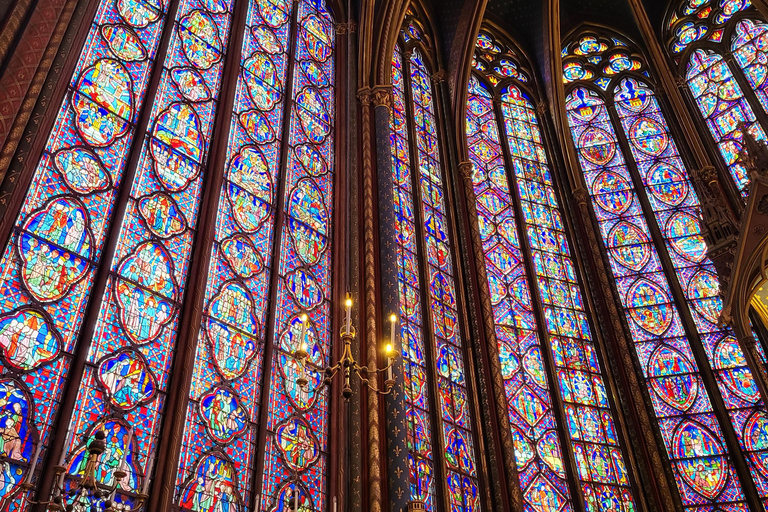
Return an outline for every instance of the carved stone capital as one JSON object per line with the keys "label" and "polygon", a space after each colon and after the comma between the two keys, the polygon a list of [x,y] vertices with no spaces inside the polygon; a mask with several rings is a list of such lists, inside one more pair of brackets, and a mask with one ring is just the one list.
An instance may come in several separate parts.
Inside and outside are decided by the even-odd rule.
{"label": "carved stone capital", "polygon": [[445,71],[446,70],[440,69],[431,76],[433,82],[436,84],[440,83],[445,81],[447,76],[447,75]]}
{"label": "carved stone capital", "polygon": [[572,195],[579,205],[583,205],[588,203],[589,195],[588,191],[581,187],[580,187],[573,190]]}
{"label": "carved stone capital", "polygon": [[473,163],[469,161],[466,161],[459,163],[458,168],[461,175],[466,181],[471,183],[472,181],[473,167]]}
{"label": "carved stone capital", "polygon": [[384,106],[390,111],[392,107],[392,90],[391,86],[376,86],[371,93],[371,97],[374,107],[379,107]]}
{"label": "carved stone capital", "polygon": [[353,20],[345,23],[337,23],[335,26],[335,30],[337,35],[344,35],[350,33],[356,33],[356,24]]}
{"label": "carved stone capital", "polygon": [[371,102],[371,89],[368,87],[364,87],[359,89],[357,93],[357,97],[360,102],[362,106],[369,106]]}
{"label": "carved stone capital", "polygon": [[705,166],[697,170],[693,169],[692,173],[695,179],[708,186],[717,185],[718,181],[717,173],[714,166]]}
{"label": "carved stone capital", "polygon": [[538,103],[536,107],[537,113],[541,116],[545,115],[548,109],[548,104],[544,101],[542,101]]}

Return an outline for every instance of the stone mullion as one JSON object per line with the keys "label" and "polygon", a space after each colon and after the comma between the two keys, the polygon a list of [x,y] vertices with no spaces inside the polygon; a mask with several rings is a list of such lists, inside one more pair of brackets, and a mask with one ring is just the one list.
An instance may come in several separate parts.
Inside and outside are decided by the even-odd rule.
{"label": "stone mullion", "polygon": [[485,256],[478,223],[477,203],[472,178],[472,162],[463,162],[458,165],[462,180],[469,233],[471,241],[471,249],[477,283],[475,287],[477,291],[482,326],[485,339],[482,348],[482,359],[488,370],[490,378],[490,388],[484,391],[491,392],[496,415],[498,443],[501,449],[502,459],[499,470],[502,478],[506,475],[506,494],[511,510],[523,510],[523,496],[520,484],[509,419],[508,404],[501,367],[492,306],[487,283],[487,273],[485,265]]}
{"label": "stone mullion", "polygon": [[[392,98],[391,86],[377,86],[373,91],[378,203],[379,247],[379,268],[381,292],[381,326],[386,326],[391,315],[395,315],[398,319],[395,332],[400,332],[401,323],[398,272],[398,248],[396,239],[397,233],[394,202],[394,181],[392,175],[392,154],[390,136],[390,126]],[[392,341],[385,332],[383,339],[392,343],[393,352],[399,356],[394,359],[393,373],[395,384],[390,393],[385,399],[387,451],[387,476],[389,507],[391,512],[405,512],[410,501],[410,474],[408,461],[406,409],[405,405],[402,340],[399,335]],[[375,383],[380,384],[383,379],[377,379]],[[383,344],[373,343],[380,348]]]}
{"label": "stone mullion", "polygon": [[[345,101],[342,112],[348,116],[346,128],[347,152],[344,156],[346,162],[348,198],[346,228],[348,233],[347,286],[352,295],[357,299],[362,296],[360,281],[360,230],[358,221],[360,217],[359,198],[360,178],[358,164],[358,114],[357,103],[354,93],[357,85],[358,47],[357,31],[354,22],[347,22],[347,52],[346,75],[341,77],[339,83],[346,88]],[[353,393],[345,413],[347,424],[347,444],[340,471],[345,477],[340,480],[339,487],[344,489],[338,506],[339,510],[352,510],[359,511],[363,510],[362,491],[362,407],[361,386],[359,380],[352,380],[351,385]],[[360,341],[362,337],[358,337],[352,344],[351,348],[353,357],[357,360],[361,359]],[[352,310],[352,321],[359,327],[361,307]],[[347,467],[342,467],[345,462]]]}

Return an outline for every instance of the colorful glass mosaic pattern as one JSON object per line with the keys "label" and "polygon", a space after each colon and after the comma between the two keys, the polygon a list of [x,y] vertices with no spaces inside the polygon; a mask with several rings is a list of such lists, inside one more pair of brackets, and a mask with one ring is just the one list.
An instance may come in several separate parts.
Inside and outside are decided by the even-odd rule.
{"label": "colorful glass mosaic pattern", "polygon": [[110,223],[117,194],[122,182],[128,153],[134,137],[135,124],[140,116],[149,78],[166,15],[167,3],[160,0],[105,0],[99,4],[52,131],[49,136],[2,259],[0,279],[3,300],[0,306],[0,356],[5,377],[0,382],[0,394],[3,398],[2,412],[18,434],[5,439],[2,449],[0,503],[3,509],[16,510],[23,506],[21,500],[11,501],[28,468],[36,443],[49,443],[51,423],[56,416],[62,388],[80,332],[96,269],[101,262],[107,227]]}
{"label": "colorful glass mosaic pattern", "polygon": [[403,349],[405,384],[405,395],[407,407],[410,488],[411,498],[424,501],[427,511],[437,510],[435,495],[433,437],[431,404],[427,373],[427,367],[430,361],[425,344],[424,318],[421,308],[421,291],[424,286],[419,266],[416,212],[414,208],[414,174],[411,169],[411,162],[405,90],[401,52],[398,48],[393,54],[392,65],[393,109],[391,123],[391,135],[392,161],[395,187],[394,194],[397,228],[398,260],[398,276],[400,300],[400,331]]}
{"label": "colorful glass mosaic pattern", "polygon": [[751,0],[682,0],[667,21],[666,26],[668,46],[674,58],[679,59],[686,49],[700,41],[707,41],[719,43],[723,40],[723,34],[727,23],[739,13],[751,7]]}
{"label": "colorful glass mosaic pattern", "polygon": [[[398,103],[400,110],[393,118],[393,150],[396,203],[399,231],[400,299],[405,318],[402,326],[404,359],[408,362],[409,410],[409,440],[412,488],[414,493],[426,496],[433,510],[437,507],[432,498],[433,492],[431,447],[415,437],[429,438],[418,431],[432,426],[428,411],[427,383],[419,384],[417,380],[425,378],[421,365],[428,359],[425,353],[431,353],[436,366],[437,410],[434,416],[440,422],[441,446],[451,510],[467,512],[480,510],[477,471],[467,390],[463,342],[458,317],[458,308],[450,237],[432,84],[428,69],[418,48],[414,48],[408,61],[403,62],[399,53],[393,57],[393,82],[397,83],[395,91],[410,91],[410,114],[415,122],[411,140],[403,124],[406,118],[403,102]],[[425,275],[424,288],[419,284],[418,262],[414,255],[420,242],[423,248]],[[408,232],[415,228],[418,221],[423,223],[423,244]],[[419,293],[426,295],[427,304],[419,303]],[[427,329],[432,332],[433,340],[425,341]],[[426,316],[428,325],[424,327],[422,314]],[[408,140],[416,141],[411,148]],[[402,75],[408,78],[406,86]]]}
{"label": "colorful glass mosaic pattern", "polygon": [[106,290],[102,299],[72,421],[66,460],[69,475],[82,476],[87,458],[87,444],[98,430],[106,431],[106,450],[98,459],[97,479],[106,485],[113,484],[115,470],[122,469],[129,476],[118,484],[125,494],[122,498],[130,503],[130,496],[146,489],[152,469],[177,334],[178,321],[198,214],[199,200],[216,111],[219,89],[231,18],[232,1],[183,0],[179,5],[150,118],[148,133],[142,143],[136,172],[111,264]]}
{"label": "colorful glass mosaic pattern", "polygon": [[[252,0],[249,6],[232,116],[223,185],[219,197],[217,221],[206,289],[203,321],[199,334],[178,472],[176,494],[179,506],[187,510],[216,510],[212,506],[227,496],[215,490],[222,481],[228,482],[220,488],[241,497],[243,503],[251,503],[254,492],[252,478],[257,457],[258,421],[260,412],[264,333],[267,320],[271,269],[273,258],[282,133],[290,41],[292,3]],[[294,464],[313,459],[317,440],[304,423],[297,420],[283,433],[283,445]],[[311,273],[300,268],[288,277],[287,284],[306,310],[319,305],[325,295]]]}
{"label": "colorful glass mosaic pattern", "polygon": [[419,50],[415,48],[409,60],[410,82],[416,142],[415,153],[418,164],[418,182],[420,190],[421,216],[424,226],[428,283],[426,294],[431,315],[431,325],[434,336],[434,353],[436,361],[438,397],[443,425],[443,446],[447,468],[446,475],[452,510],[468,512],[480,511],[477,477],[477,470],[468,401],[463,342],[458,317],[458,307],[447,215],[434,101],[430,75]]}
{"label": "colorful glass mosaic pattern", "polygon": [[553,399],[542,357],[542,344],[539,338],[519,235],[491,93],[473,75],[470,79],[466,126],[470,159],[473,164],[473,181],[477,204],[478,221],[486,262],[487,279],[494,312],[495,329],[520,481],[527,507],[535,507],[542,503],[552,510],[573,510],[557,425],[552,409]]}
{"label": "colorful glass mosaic pattern", "polygon": [[[684,330],[678,307],[673,301],[672,293],[642,209],[604,101],[593,92],[577,87],[566,97],[569,121],[592,202],[638,357],[641,365],[668,456],[670,460],[683,504],[690,510],[703,506],[722,506],[734,510],[746,510],[743,493],[710,401],[710,392],[705,387]],[[656,137],[636,137],[636,144],[646,144],[646,150],[665,137],[669,145],[669,135],[665,130]]]}
{"label": "colorful glass mosaic pattern", "polygon": [[[271,371],[266,405],[268,412],[266,431],[265,464],[261,494],[261,511],[288,510],[298,481],[299,508],[308,511],[327,510],[326,481],[328,462],[328,395],[323,385],[324,369],[330,362],[331,334],[331,274],[334,161],[334,125],[335,97],[333,84],[335,31],[333,22],[324,5],[313,0],[301,0],[297,6],[297,32],[292,89],[289,105],[290,117],[288,148],[282,232],[278,268],[278,282]],[[298,369],[293,354],[303,341],[309,353],[307,368],[309,384],[303,390],[296,383]],[[306,338],[302,340],[301,316],[304,312],[309,316]],[[276,5],[265,2],[259,5]]]}
{"label": "colorful glass mosaic pattern", "polygon": [[765,80],[768,73],[768,25],[762,22],[744,19],[737,23],[731,46],[734,59],[743,72],[756,95],[764,111],[768,112],[768,81]]}
{"label": "colorful glass mosaic pattern", "polygon": [[722,307],[716,270],[707,256],[707,248],[700,231],[698,219],[699,202],[685,169],[674,140],[669,135],[669,131],[653,93],[649,88],[633,79],[624,79],[616,93],[615,102],[621,123],[657,223],[661,230],[679,282],[682,288],[708,358],[718,380],[718,385],[743,449],[747,452],[753,478],[763,499],[768,498],[768,467],[763,461],[768,460],[768,443],[762,440],[764,427],[768,425],[768,415],[738,342],[730,329],[718,327],[718,320]]}
{"label": "colorful glass mosaic pattern", "polygon": [[766,140],[765,132],[756,120],[754,113],[726,62],[719,53],[708,49],[696,49],[690,56],[687,67],[686,82],[713,137],[739,189],[746,197],[748,180],[744,166],[739,161],[739,154],[743,147],[743,135],[740,125],[744,123],[752,136],[757,140]]}
{"label": "colorful glass mosaic pattern", "polygon": [[[568,495],[564,480],[565,468],[551,411],[551,402],[533,310],[514,216],[512,190],[507,181],[507,167],[514,170],[514,183],[520,192],[524,228],[528,240],[545,318],[560,387],[560,397],[564,402],[571,449],[576,459],[583,495],[589,510],[635,510],[626,467],[621,451],[593,343],[551,179],[534,109],[529,99],[515,85],[504,87],[501,97],[501,110],[512,163],[505,166],[490,94],[474,76],[471,83],[467,125],[471,160],[475,163],[474,181],[489,284],[496,321],[496,330],[509,403],[510,418],[516,443],[523,447],[537,447],[516,451],[529,454],[528,460],[518,461],[521,481],[533,482],[526,492],[526,499],[534,509],[542,501],[555,510],[564,505]],[[555,474],[560,479],[559,494],[547,487]],[[520,416],[521,404],[538,415]],[[543,463],[530,465],[536,455],[542,458]],[[542,478],[536,474],[544,468],[549,469]],[[500,259],[499,253],[511,254]]]}
{"label": "colorful glass mosaic pattern", "polygon": [[608,400],[605,385],[584,307],[584,303],[572,260],[533,105],[516,87],[509,87],[502,95],[501,109],[524,215],[524,229],[528,238],[556,368],[562,399],[565,403],[566,420],[588,510],[600,511],[619,510],[627,512],[635,510],[629,479]]}
{"label": "colorful glass mosaic pattern", "polygon": [[590,32],[586,32],[565,46],[561,52],[563,59],[563,83],[569,83],[581,81],[594,83],[602,89],[607,91],[618,76],[626,72],[635,72],[648,76],[647,66],[639,56],[640,52],[625,41],[616,37],[599,36]]}

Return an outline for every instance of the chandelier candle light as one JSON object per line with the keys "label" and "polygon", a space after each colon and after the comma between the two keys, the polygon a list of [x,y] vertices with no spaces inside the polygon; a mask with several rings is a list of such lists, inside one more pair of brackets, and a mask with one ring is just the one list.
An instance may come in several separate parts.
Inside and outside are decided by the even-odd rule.
{"label": "chandelier candle light", "polygon": [[[326,368],[324,384],[329,386],[336,374],[340,372],[343,374],[343,382],[342,395],[347,402],[352,396],[351,379],[353,373],[360,378],[361,382],[373,391],[381,395],[386,395],[390,393],[394,386],[393,366],[395,361],[394,352],[397,318],[394,314],[390,318],[390,343],[386,344],[387,367],[377,370],[369,370],[366,366],[362,366],[354,359],[351,346],[356,333],[351,321],[352,300],[349,296],[345,301],[345,320],[340,333],[343,344],[341,357],[335,364]],[[299,369],[296,384],[305,391],[309,381],[306,374],[306,363],[309,356],[308,349],[305,339],[308,320],[307,314],[303,314],[301,318],[302,324],[300,341],[293,355]],[[380,390],[370,382],[368,374],[386,372],[386,379],[384,385],[384,390]]]}

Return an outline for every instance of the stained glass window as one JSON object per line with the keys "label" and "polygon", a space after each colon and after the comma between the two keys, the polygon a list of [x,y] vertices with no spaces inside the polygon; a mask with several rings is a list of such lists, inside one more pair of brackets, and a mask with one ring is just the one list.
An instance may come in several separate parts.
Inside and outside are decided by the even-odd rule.
{"label": "stained glass window", "polygon": [[[683,504],[692,510],[705,504],[746,510],[740,477],[736,474],[723,429],[734,430],[745,455],[760,496],[765,500],[766,481],[761,461],[768,446],[762,439],[766,415],[755,384],[732,331],[717,325],[721,304],[719,285],[698,225],[699,202],[648,79],[625,72],[610,78],[603,95],[576,82],[567,95],[568,117],[588,191],[635,348]],[[706,388],[700,364],[711,367],[718,385],[713,389]],[[711,401],[723,401],[729,415],[717,418]]]}
{"label": "stained glass window", "polygon": [[[573,504],[566,478],[567,466],[563,453],[573,456],[585,504],[589,511],[635,511],[636,507],[623,454],[578,281],[533,104],[517,76],[525,76],[513,51],[500,43],[493,46],[505,48],[492,58],[514,63],[519,75],[498,75],[497,66],[490,66],[497,78],[489,86],[474,75],[470,80],[466,128],[488,284],[495,321],[495,328],[521,485],[527,506],[535,510],[543,504],[551,510],[572,510]],[[491,34],[480,32],[475,58],[484,59],[482,40],[495,41]],[[554,412],[556,400],[562,401],[565,417],[558,421]],[[566,430],[569,446],[563,451],[557,429]],[[550,357],[554,364],[552,380],[548,379],[545,360]],[[528,279],[526,267],[533,269],[534,289]],[[492,99],[496,91],[501,96],[498,108]],[[518,201],[522,218],[515,214]],[[550,382],[555,382],[559,389],[552,390]]]}
{"label": "stained glass window", "polygon": [[0,279],[3,300],[0,309],[0,342],[4,377],[0,382],[4,417],[12,418],[17,435],[10,436],[3,445],[1,505],[12,510],[22,507],[17,491],[39,443],[49,445],[52,422],[57,416],[63,385],[68,376],[97,269],[102,262],[107,229],[112,219],[118,192],[123,182],[129,152],[142,109],[168,6],[167,1],[101,1],[56,119],[3,255]]}
{"label": "stained glass window", "polygon": [[150,129],[141,145],[139,161],[122,221],[109,275],[77,399],[78,406],[73,414],[65,461],[69,474],[82,476],[87,458],[87,444],[97,431],[105,431],[107,449],[99,460],[98,480],[107,485],[113,484],[115,471],[121,469],[130,475],[119,484],[128,494],[145,491],[159,433],[178,323],[196,225],[201,188],[216,110],[224,56],[227,49],[232,2],[221,1],[203,8],[196,0],[185,0],[180,3],[150,116]]}
{"label": "stained glass window", "polygon": [[745,195],[748,181],[745,167],[740,161],[740,153],[743,148],[743,135],[740,124],[745,123],[753,136],[758,140],[765,140],[766,136],[762,128],[757,122],[753,110],[745,97],[730,68],[719,53],[708,49],[697,49],[690,55],[686,76],[686,83],[719,148],[721,153],[738,187]]}
{"label": "stained glass window", "polygon": [[[452,511],[480,511],[477,464],[473,439],[463,341],[460,328],[451,235],[446,207],[446,190],[441,162],[437,117],[431,77],[422,54],[427,48],[422,44],[411,43],[406,54],[398,46],[392,60],[392,78],[394,98],[391,132],[395,203],[398,228],[398,254],[401,328],[405,372],[411,497],[425,502],[428,511],[440,510],[435,489],[446,489]],[[442,464],[446,482],[435,482],[435,464]],[[416,41],[417,30],[406,30],[403,39]],[[406,27],[413,23],[407,17]]]}
{"label": "stained glass window", "polygon": [[[680,75],[685,78],[689,91],[739,190],[746,196],[748,181],[745,168],[739,160],[743,145],[742,122],[756,140],[766,140],[765,127],[758,122],[757,111],[768,112],[768,97],[766,93],[766,44],[768,28],[764,23],[747,17],[757,13],[749,0],[684,0],[672,13],[665,25],[667,36],[667,45],[673,60],[680,66]],[[732,52],[733,60],[724,58]]]}
{"label": "stained glass window", "polygon": [[[298,496],[303,511],[327,510],[328,403],[322,373],[329,360],[334,151],[334,25],[324,3],[316,1],[178,0],[167,34],[167,53],[158,69],[151,104],[143,106],[169,6],[160,0],[104,0],[99,9],[5,253],[1,285],[5,291],[0,320],[4,376],[0,383],[4,413],[14,421],[18,437],[4,436],[0,498],[14,510],[22,506],[17,491],[37,445],[48,442],[89,300],[94,314],[92,332],[87,332],[84,374],[71,377],[76,400],[60,460],[71,477],[83,476],[89,444],[99,430],[106,434],[106,450],[99,457],[95,476],[102,485],[113,485],[116,471],[127,472],[114,499],[127,505],[149,489],[163,420],[190,265],[199,225],[201,197],[210,173],[223,173],[211,254],[202,256],[209,264],[202,323],[199,327],[188,404],[174,494],[176,505],[185,510],[245,512],[260,501],[262,510],[281,510]],[[233,51],[232,13],[243,1],[247,10],[239,65],[224,77],[226,56]],[[298,387],[294,353],[300,343],[309,346],[308,387]],[[215,122],[231,108],[231,122],[221,142],[212,138]],[[227,155],[223,170],[208,164],[208,156],[219,143]],[[144,107],[147,126],[143,140],[132,141]],[[107,278],[99,297],[90,297],[97,271]],[[234,88],[234,105],[221,108],[220,99],[227,88]],[[110,230],[109,259],[101,261]],[[121,188],[128,201],[116,204]],[[265,470],[254,479],[256,466]],[[264,361],[266,347],[273,357]]]}
{"label": "stained glass window", "polygon": [[628,78],[622,81],[615,97],[616,107],[653,212],[663,235],[678,280],[682,288],[702,343],[718,380],[718,384],[743,449],[749,453],[748,460],[752,466],[753,477],[763,498],[768,498],[768,480],[762,460],[768,457],[768,444],[759,440],[768,419],[765,408],[737,341],[730,329],[719,327],[718,322],[722,304],[719,294],[719,283],[713,264],[706,255],[707,251],[697,220],[699,201],[685,172],[685,168],[651,89],[635,80]]}

